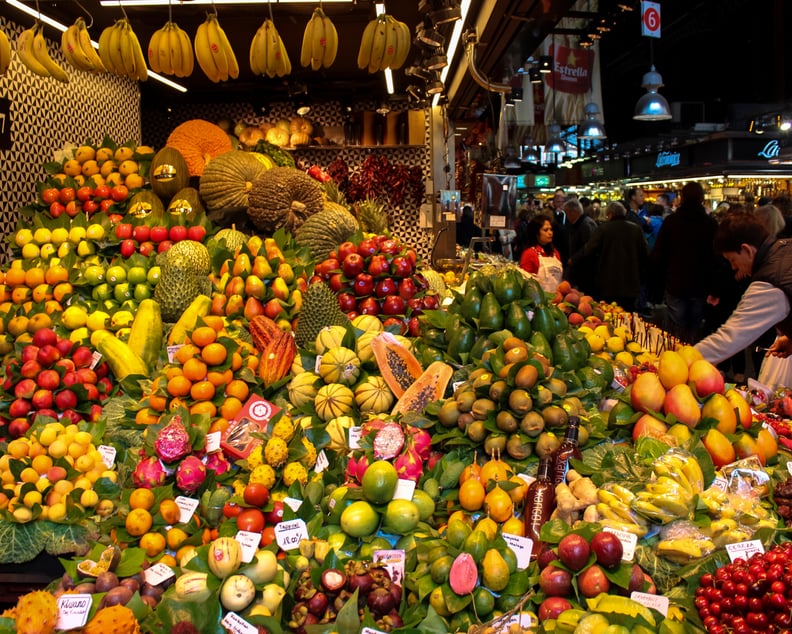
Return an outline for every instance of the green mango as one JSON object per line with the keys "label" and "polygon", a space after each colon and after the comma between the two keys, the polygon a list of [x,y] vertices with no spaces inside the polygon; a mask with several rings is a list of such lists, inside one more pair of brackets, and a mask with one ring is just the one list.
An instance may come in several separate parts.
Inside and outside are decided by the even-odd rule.
{"label": "green mango", "polygon": [[504,319],[502,310],[500,304],[495,296],[493,292],[488,292],[483,296],[479,314],[479,329],[485,331],[497,331],[502,329],[504,325]]}
{"label": "green mango", "polygon": [[528,340],[531,334],[531,323],[523,307],[518,302],[512,302],[506,310],[505,323],[506,328],[510,330],[516,337],[524,341]]}
{"label": "green mango", "polygon": [[521,292],[523,299],[527,300],[530,305],[537,306],[545,302],[545,294],[538,281],[531,277],[521,275]]}
{"label": "green mango", "polygon": [[577,365],[577,361],[568,338],[565,333],[558,333],[553,340],[552,353],[553,351],[553,362],[556,367],[565,372],[576,369]]}
{"label": "green mango", "polygon": [[517,279],[514,272],[505,268],[497,274],[493,283],[493,291],[500,304],[504,306],[513,302],[521,297],[522,292],[520,280]]}
{"label": "green mango", "polygon": [[472,349],[476,339],[476,332],[471,328],[464,325],[459,325],[451,335],[448,345],[447,353],[450,358],[460,361],[466,361],[466,357],[462,358],[463,354],[467,355]]}

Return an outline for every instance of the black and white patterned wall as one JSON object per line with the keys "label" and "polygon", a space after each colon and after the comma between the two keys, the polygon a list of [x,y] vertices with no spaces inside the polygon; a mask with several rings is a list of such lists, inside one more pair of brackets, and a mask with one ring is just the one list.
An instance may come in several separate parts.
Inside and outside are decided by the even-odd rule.
{"label": "black and white patterned wall", "polygon": [[[134,140],[139,143],[141,135],[140,116],[140,93],[137,83],[109,74],[96,75],[76,70],[66,62],[60,48],[60,35],[48,28],[45,32],[49,53],[69,74],[70,81],[66,83],[38,76],[27,69],[15,55],[6,74],[0,78],[0,97],[10,100],[10,121],[3,122],[11,129],[11,149],[0,149],[0,163],[2,170],[0,181],[0,233],[3,237],[16,231],[17,210],[35,199],[37,183],[45,179],[44,164],[53,160],[54,154],[68,144],[78,145],[90,138],[97,144],[107,135],[119,143]],[[32,24],[33,19],[16,23],[0,17],[0,26],[14,45],[18,35]],[[6,253],[0,252],[0,257],[7,257]]]}

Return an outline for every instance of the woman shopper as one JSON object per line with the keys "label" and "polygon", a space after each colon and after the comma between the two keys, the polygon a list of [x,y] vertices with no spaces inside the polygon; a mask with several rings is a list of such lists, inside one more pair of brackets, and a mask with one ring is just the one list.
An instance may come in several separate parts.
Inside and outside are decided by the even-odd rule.
{"label": "woman shopper", "polygon": [[552,221],[549,215],[540,214],[530,220],[526,229],[526,246],[522,253],[520,260],[520,267],[535,275],[543,289],[547,292],[555,292],[563,276],[563,268],[560,254],[553,244],[553,232]]}

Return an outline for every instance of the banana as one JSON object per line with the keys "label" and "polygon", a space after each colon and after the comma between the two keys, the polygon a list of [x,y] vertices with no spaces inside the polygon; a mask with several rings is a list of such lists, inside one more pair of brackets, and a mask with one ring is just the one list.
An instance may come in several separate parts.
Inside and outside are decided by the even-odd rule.
{"label": "banana", "polygon": [[686,518],[690,516],[690,508],[678,499],[667,496],[653,496],[651,499],[651,503],[660,508],[674,515],[678,518]]}
{"label": "banana", "polygon": [[386,38],[387,34],[386,23],[381,15],[377,22],[373,38],[369,63],[368,68],[369,73],[377,72],[380,68],[385,52]]}
{"label": "banana", "polygon": [[4,75],[7,71],[12,59],[12,52],[10,42],[6,34],[0,29],[0,76]]}
{"label": "banana", "polygon": [[324,15],[323,20],[324,24],[326,41],[323,58],[322,59],[322,66],[325,68],[329,68],[334,62],[337,54],[338,46],[338,34],[334,25],[328,16]]}
{"label": "banana", "polygon": [[177,72],[177,76],[182,77],[190,77],[194,68],[194,56],[192,43],[187,33],[182,29],[176,25],[173,26],[177,34],[181,51],[182,66],[180,70],[181,74]]}
{"label": "banana", "polygon": [[236,56],[226,34],[215,17],[214,22],[216,29],[216,34],[219,42],[224,52],[228,67],[228,74],[230,78],[235,79],[239,77],[239,68]]}
{"label": "banana", "polygon": [[103,65],[108,72],[115,73],[115,71],[110,54],[110,43],[114,33],[115,25],[105,28],[100,35],[98,43],[99,43],[98,53]]}
{"label": "banana", "polygon": [[38,26],[38,24],[22,32],[18,37],[16,42],[17,54],[22,62],[30,71],[39,76],[46,77],[50,76],[48,69],[37,59],[33,51],[33,44]]}
{"label": "banana", "polygon": [[601,518],[598,523],[604,527],[609,527],[614,529],[628,532],[636,535],[642,537],[646,535],[648,531],[647,527],[642,525],[606,518]]}
{"label": "banana", "polygon": [[220,75],[211,50],[209,40],[208,26],[208,21],[204,21],[198,28],[196,34],[194,44],[194,49],[196,58],[201,69],[212,82],[216,83],[220,81]]}
{"label": "banana", "polygon": [[308,21],[303,35],[300,58],[300,63],[302,67],[307,67],[311,64],[312,48],[313,46],[314,30],[317,24],[314,18],[316,14],[317,9]]}
{"label": "banana", "polygon": [[266,71],[267,77],[283,77],[291,72],[291,64],[281,38],[274,24],[270,19],[265,22],[267,43]]}
{"label": "banana", "polygon": [[110,70],[115,74],[121,76],[125,76],[126,72],[121,50],[122,27],[122,20],[118,20],[114,25],[109,35],[108,44],[108,53],[110,65]]}
{"label": "banana", "polygon": [[171,56],[170,39],[171,24],[169,21],[162,29],[162,33],[157,42],[158,46],[158,53],[157,57],[161,68],[161,72],[170,75],[174,75],[175,69]]}
{"label": "banana", "polygon": [[396,21],[398,28],[398,48],[396,56],[391,67],[394,70],[401,68],[407,59],[411,46],[411,33],[409,27],[406,23],[400,21]]}
{"label": "banana", "polygon": [[368,68],[371,58],[371,51],[378,20],[374,19],[369,22],[365,28],[362,37],[357,59],[358,68],[363,69]]}
{"label": "banana", "polygon": [[398,47],[399,28],[396,24],[395,19],[388,14],[385,18],[385,27],[386,31],[385,40],[385,49],[380,63],[379,70],[384,70],[392,66],[397,55]]}
{"label": "banana", "polygon": [[631,504],[632,509],[651,520],[664,524],[679,518],[677,515],[646,500],[642,499],[634,499]]}
{"label": "banana", "polygon": [[275,56],[278,51],[277,38],[277,32],[273,38],[274,25],[270,19],[266,19],[264,24],[265,54],[264,69],[267,76],[271,78],[275,77]]}
{"label": "banana", "polygon": [[291,62],[282,39],[278,33],[278,42],[280,54],[280,59],[282,63],[282,76],[291,74],[292,68]]}
{"label": "banana", "polygon": [[61,35],[61,48],[65,58],[70,65],[78,70],[89,72],[93,72],[93,65],[90,59],[84,55],[78,40],[78,31],[76,23],[68,27]]}
{"label": "banana", "polygon": [[129,40],[134,63],[135,75],[134,79],[141,81],[146,81],[148,77],[148,70],[142,48],[136,34],[129,23],[127,23],[127,36]]}
{"label": "banana", "polygon": [[173,74],[179,77],[183,66],[182,51],[178,31],[177,32],[178,27],[173,23],[169,23],[170,25],[167,34],[167,40],[169,53],[169,57]]}
{"label": "banana", "polygon": [[255,75],[264,75],[266,71],[266,60],[267,46],[265,25],[263,23],[257,30],[251,43],[249,59],[251,70]]}
{"label": "banana", "polygon": [[65,83],[69,83],[69,76],[60,65],[53,60],[49,54],[44,36],[41,28],[39,28],[34,36],[33,45],[33,53],[38,61],[45,67],[50,75],[57,80]]}
{"label": "banana", "polygon": [[314,13],[311,21],[315,23],[312,30],[311,51],[311,68],[315,71],[321,69],[326,43],[325,22],[322,20],[323,12],[317,8]]}
{"label": "banana", "polygon": [[208,35],[210,52],[217,68],[219,79],[223,81],[227,80],[229,76],[229,63],[218,32],[218,24],[216,15],[212,14],[207,17],[208,27],[207,31]]}
{"label": "banana", "polygon": [[635,494],[624,486],[617,484],[611,484],[610,491],[621,499],[621,501],[628,504],[635,496]]}
{"label": "banana", "polygon": [[147,52],[147,56],[151,70],[157,73],[162,73],[163,64],[160,61],[160,47],[161,41],[164,37],[163,29],[157,29],[152,35],[149,41]]}
{"label": "banana", "polygon": [[75,23],[77,30],[77,42],[82,53],[90,62],[93,67],[93,72],[106,72],[102,61],[93,45],[84,18],[78,18]]}
{"label": "banana", "polygon": [[123,20],[119,37],[119,44],[121,52],[122,62],[124,73],[129,79],[136,79],[137,75],[136,62],[130,33],[131,29],[127,20]]}

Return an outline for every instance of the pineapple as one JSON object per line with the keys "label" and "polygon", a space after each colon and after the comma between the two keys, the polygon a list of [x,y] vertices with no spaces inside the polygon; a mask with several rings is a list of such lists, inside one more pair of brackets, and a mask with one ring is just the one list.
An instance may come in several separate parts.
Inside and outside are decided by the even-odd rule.
{"label": "pineapple", "polygon": [[375,198],[368,198],[355,204],[357,218],[363,231],[375,234],[384,234],[388,232],[389,224],[389,217],[384,203]]}

